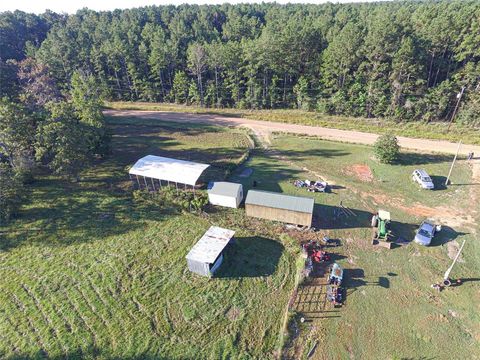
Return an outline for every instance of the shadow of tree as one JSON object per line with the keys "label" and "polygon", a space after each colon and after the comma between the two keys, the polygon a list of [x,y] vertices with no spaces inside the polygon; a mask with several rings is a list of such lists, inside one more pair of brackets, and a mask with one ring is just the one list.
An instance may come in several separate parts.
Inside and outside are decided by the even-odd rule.
{"label": "shadow of tree", "polygon": [[448,155],[434,154],[417,153],[411,152],[402,152],[399,154],[399,158],[396,163],[400,165],[420,165],[425,164],[440,163],[452,160],[452,157]]}
{"label": "shadow of tree", "polygon": [[280,243],[276,241],[258,236],[256,237],[242,237],[236,238],[233,244],[226,249],[225,254],[225,258],[223,263],[215,275],[218,278],[232,278],[259,277],[270,276],[275,272],[280,258],[285,247]]}
{"label": "shadow of tree", "polygon": [[119,192],[97,186],[97,182],[73,183],[57,178],[47,178],[36,181],[31,197],[33,203],[38,205],[22,209],[4,233],[4,238],[0,243],[0,250],[8,250],[25,242],[41,243],[50,246],[61,246],[101,239],[108,236],[122,234],[136,229],[143,225],[140,221],[147,220],[163,221],[167,216],[172,215],[172,209],[164,209],[159,206],[144,206],[134,203],[129,192]]}

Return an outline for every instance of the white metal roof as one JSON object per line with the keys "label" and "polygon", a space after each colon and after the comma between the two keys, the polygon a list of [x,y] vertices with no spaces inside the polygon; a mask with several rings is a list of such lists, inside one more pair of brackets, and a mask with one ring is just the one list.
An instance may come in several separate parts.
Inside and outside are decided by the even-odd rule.
{"label": "white metal roof", "polygon": [[212,188],[206,191],[210,194],[219,195],[225,196],[236,197],[242,187],[242,185],[237,183],[227,182],[214,182]]}
{"label": "white metal roof", "polygon": [[214,226],[211,226],[207,231],[193,247],[187,255],[186,258],[192,260],[205,263],[213,263],[223,250],[235,233],[235,231]]}
{"label": "white metal roof", "polygon": [[148,155],[138,160],[130,170],[129,173],[133,175],[138,175],[166,181],[170,181],[194,186],[205,169],[209,167],[209,165],[170,158]]}

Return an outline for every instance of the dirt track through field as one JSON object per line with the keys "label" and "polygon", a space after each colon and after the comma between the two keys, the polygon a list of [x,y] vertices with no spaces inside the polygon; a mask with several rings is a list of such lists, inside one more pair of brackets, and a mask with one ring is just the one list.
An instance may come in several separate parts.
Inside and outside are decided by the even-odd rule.
{"label": "dirt track through field", "polygon": [[[241,118],[207,114],[196,114],[160,111],[120,110],[105,110],[105,115],[117,117],[136,117],[146,119],[156,119],[163,121],[204,123],[213,125],[245,127],[250,128],[257,136],[262,137],[264,141],[269,141],[269,135],[273,132],[282,132],[298,134],[304,134],[320,137],[324,139],[337,141],[370,145],[374,143],[378,136],[377,134],[353,131],[303,125],[254,120]],[[452,142],[435,140],[409,138],[400,136],[398,139],[401,147],[408,149],[426,152],[434,152],[454,154],[457,149],[457,144]],[[462,145],[460,149],[460,153],[465,155],[472,151],[476,154],[480,154],[480,146],[476,145]]]}

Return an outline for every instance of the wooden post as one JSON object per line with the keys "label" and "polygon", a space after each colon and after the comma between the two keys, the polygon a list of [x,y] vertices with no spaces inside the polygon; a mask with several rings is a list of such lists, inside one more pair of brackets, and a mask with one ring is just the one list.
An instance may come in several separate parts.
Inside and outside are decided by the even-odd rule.
{"label": "wooden post", "polygon": [[154,180],[155,179],[151,178],[152,186],[153,186],[153,190],[156,191],[155,184],[154,185]]}
{"label": "wooden post", "polygon": [[148,186],[147,183],[146,178],[147,177],[143,176],[146,189],[147,190],[148,190]]}
{"label": "wooden post", "polygon": [[140,184],[138,175],[136,175],[136,177],[138,185],[139,190],[141,190],[141,185]]}
{"label": "wooden post", "polygon": [[179,183],[175,182],[176,186],[176,192],[178,196],[178,184]]}
{"label": "wooden post", "polygon": [[447,186],[448,185],[451,174],[456,160],[458,155],[461,144],[461,141],[459,141],[456,153],[451,166],[446,180],[445,182],[445,186]]}

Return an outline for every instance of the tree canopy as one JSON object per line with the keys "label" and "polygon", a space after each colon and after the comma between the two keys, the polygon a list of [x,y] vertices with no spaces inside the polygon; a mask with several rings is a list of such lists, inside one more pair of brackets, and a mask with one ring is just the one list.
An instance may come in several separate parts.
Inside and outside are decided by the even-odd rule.
{"label": "tree canopy", "polygon": [[[454,110],[457,93],[466,86],[458,117],[467,123],[475,121],[480,93],[480,4],[476,1],[438,1],[349,4],[263,4],[154,6],[132,9],[99,12],[83,9],[72,15],[43,14],[38,16],[19,12],[0,14],[1,68],[9,68],[9,59],[20,60],[27,55],[35,57],[38,63],[50,69],[50,74],[64,89],[70,86],[70,79],[76,71],[93,75],[109,100],[175,101],[183,103],[194,101],[207,106],[253,108],[301,108],[335,114],[369,117],[391,117],[401,120],[448,120]],[[9,95],[11,86],[2,86],[2,95]],[[4,85],[9,81],[8,71],[3,71]]]}

